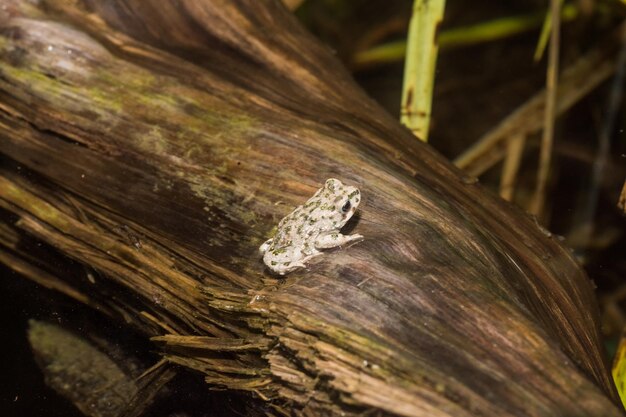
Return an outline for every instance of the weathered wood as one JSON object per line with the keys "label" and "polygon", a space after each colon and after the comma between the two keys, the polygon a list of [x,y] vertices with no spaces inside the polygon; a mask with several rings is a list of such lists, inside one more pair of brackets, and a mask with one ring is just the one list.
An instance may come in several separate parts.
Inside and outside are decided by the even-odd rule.
{"label": "weathered wood", "polygon": [[161,388],[175,376],[176,372],[170,367],[165,366],[163,361],[147,370],[139,360],[117,346],[110,346],[100,338],[95,345],[91,340],[83,339],[72,332],[57,325],[33,320],[29,320],[28,339],[34,354],[48,385],[71,402],[85,415],[91,417],[134,417],[144,415]]}
{"label": "weathered wood", "polygon": [[[521,211],[488,192],[410,134],[363,93],[329,52],[308,35],[278,1],[232,0],[133,1],[47,0],[38,6],[30,2],[2,0],[0,26],[0,165],[1,261],[33,279],[138,327],[154,340],[168,360],[205,374],[209,386],[243,390],[269,403],[268,413],[357,415],[370,408],[389,415],[428,416],[531,415],[538,416],[621,416],[600,344],[596,304],[591,283],[559,241]],[[308,270],[296,271],[281,281],[266,271],[256,250],[278,220],[312,194],[330,176],[359,187],[365,199],[349,227],[366,237],[362,243],[315,258]],[[99,272],[56,275],[54,263],[36,264],[23,242],[34,238],[58,252]]]}

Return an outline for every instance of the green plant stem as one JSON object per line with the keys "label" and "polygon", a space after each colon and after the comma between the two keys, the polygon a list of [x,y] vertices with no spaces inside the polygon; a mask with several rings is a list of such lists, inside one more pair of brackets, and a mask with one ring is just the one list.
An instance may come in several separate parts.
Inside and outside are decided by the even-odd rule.
{"label": "green plant stem", "polygon": [[[443,31],[439,34],[438,43],[440,48],[455,48],[499,40],[532,30],[542,25],[545,19],[545,12],[540,12],[527,15],[507,17],[479,23],[475,25],[459,27]],[[406,40],[401,40],[383,44],[355,54],[353,62],[355,66],[360,67],[396,62],[404,58],[406,51]],[[577,18],[579,11],[575,4],[567,4],[562,7],[561,16],[562,22],[568,22]]]}
{"label": "green plant stem", "polygon": [[400,121],[406,126],[421,140],[427,141],[430,120],[435,69],[438,50],[437,37],[437,30],[442,20],[445,6],[445,0],[415,0],[409,29],[406,55]]}

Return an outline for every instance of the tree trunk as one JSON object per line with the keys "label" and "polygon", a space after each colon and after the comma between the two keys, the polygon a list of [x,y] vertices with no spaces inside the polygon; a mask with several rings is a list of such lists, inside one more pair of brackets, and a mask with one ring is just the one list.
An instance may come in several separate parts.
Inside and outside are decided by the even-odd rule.
{"label": "tree trunk", "polygon": [[[204,373],[209,387],[242,390],[265,403],[267,415],[362,415],[367,410],[379,410],[381,415],[424,416],[620,416],[617,398],[604,360],[592,285],[567,249],[524,212],[491,194],[405,130],[357,87],[329,50],[312,38],[278,0],[110,0],[50,0],[39,2],[2,0],[0,27],[0,261],[29,278],[142,330],[171,362]],[[265,268],[257,249],[279,221],[331,177],[360,188],[364,200],[349,227],[366,238],[349,248],[331,250],[282,280]],[[69,259],[98,271],[91,276]]]}

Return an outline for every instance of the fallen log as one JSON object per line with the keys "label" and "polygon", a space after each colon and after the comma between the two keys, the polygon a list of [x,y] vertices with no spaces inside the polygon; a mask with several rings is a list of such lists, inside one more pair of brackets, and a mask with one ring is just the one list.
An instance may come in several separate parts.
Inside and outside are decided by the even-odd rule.
{"label": "fallen log", "polygon": [[[556,416],[621,416],[601,345],[593,287],[568,250],[532,218],[486,190],[420,141],[364,94],[328,50],[311,37],[278,1],[133,1],[49,0],[38,3],[3,0],[0,18],[0,244],[0,261],[23,275],[144,332],[168,361],[204,374],[208,387],[244,391],[264,405],[254,408],[259,415],[358,415],[368,412],[408,416]],[[257,250],[281,219],[310,197],[330,177],[358,187],[364,199],[347,229],[365,239],[347,248],[331,250],[283,279],[267,270]]]}

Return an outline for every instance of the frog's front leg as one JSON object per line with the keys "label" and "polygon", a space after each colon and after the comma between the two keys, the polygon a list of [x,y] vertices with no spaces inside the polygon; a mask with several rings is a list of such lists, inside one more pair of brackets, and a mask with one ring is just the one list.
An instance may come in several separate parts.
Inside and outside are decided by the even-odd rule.
{"label": "frog's front leg", "polygon": [[328,232],[330,233],[321,234],[317,237],[314,244],[315,248],[320,249],[331,248],[344,245],[351,242],[363,239],[363,236],[358,234],[348,235],[344,235],[338,232]]}
{"label": "frog's front leg", "polygon": [[273,238],[271,238],[267,240],[259,247],[259,252],[262,254],[264,254],[271,245],[273,241]]}

